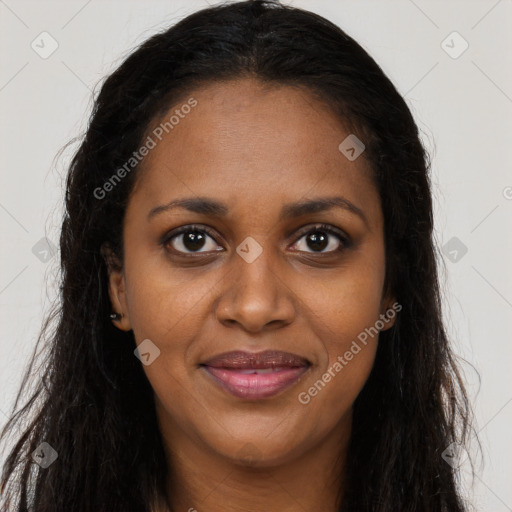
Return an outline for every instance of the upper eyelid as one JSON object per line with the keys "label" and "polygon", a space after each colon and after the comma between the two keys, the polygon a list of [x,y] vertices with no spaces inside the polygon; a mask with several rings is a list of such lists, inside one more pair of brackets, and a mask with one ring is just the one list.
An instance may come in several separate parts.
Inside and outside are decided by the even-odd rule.
{"label": "upper eyelid", "polygon": [[[350,238],[342,229],[326,224],[328,223],[311,223],[297,229],[298,233],[294,239],[293,243],[295,243],[304,236],[316,229],[320,230],[324,230],[335,236],[338,236],[342,242],[346,242]],[[163,243],[169,243],[174,238],[188,231],[203,231],[220,245],[214,233],[215,229],[210,226],[203,224],[187,224],[179,227],[164,235]]]}
{"label": "upper eyelid", "polygon": [[349,238],[347,234],[342,230],[334,226],[329,225],[326,223],[313,223],[307,225],[302,228],[299,228],[299,232],[297,240],[301,238],[305,235],[315,230],[315,229],[320,230],[324,230],[334,235],[338,235],[339,237],[345,241]]}

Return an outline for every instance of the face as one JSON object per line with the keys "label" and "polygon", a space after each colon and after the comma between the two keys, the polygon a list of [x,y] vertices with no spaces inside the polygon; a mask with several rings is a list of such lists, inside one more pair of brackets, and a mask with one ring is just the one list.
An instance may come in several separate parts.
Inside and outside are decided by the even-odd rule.
{"label": "face", "polygon": [[116,327],[133,331],[147,364],[143,368],[154,391],[159,422],[166,441],[171,446],[187,439],[204,452],[232,460],[267,466],[292,460],[330,438],[340,438],[350,431],[351,407],[371,371],[377,346],[376,323],[381,330],[391,327],[394,321],[382,322],[382,315],[394,301],[383,295],[385,268],[383,221],[379,197],[364,155],[350,161],[337,147],[350,133],[329,109],[306,91],[288,86],[266,86],[249,78],[195,89],[182,103],[173,106],[165,120],[176,114],[171,129],[149,132],[156,144],[147,155],[127,207],[123,231],[125,255],[121,270],[110,270],[110,293],[113,309],[123,315]]}

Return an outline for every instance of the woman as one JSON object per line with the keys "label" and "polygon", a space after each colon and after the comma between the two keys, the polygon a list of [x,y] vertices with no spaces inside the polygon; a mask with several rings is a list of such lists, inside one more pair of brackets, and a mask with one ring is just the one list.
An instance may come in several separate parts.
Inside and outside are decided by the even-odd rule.
{"label": "woman", "polygon": [[61,240],[62,290],[55,332],[46,327],[49,348],[42,379],[24,407],[18,407],[2,436],[31,420],[3,466],[2,489],[6,509],[20,511],[291,511],[466,511],[456,485],[456,464],[446,463],[445,450],[466,441],[469,407],[442,322],[435,253],[428,161],[409,108],[374,60],[339,28],[317,15],[269,1],[257,0],[207,8],[143,43],[102,85],[86,135],[69,168]]}

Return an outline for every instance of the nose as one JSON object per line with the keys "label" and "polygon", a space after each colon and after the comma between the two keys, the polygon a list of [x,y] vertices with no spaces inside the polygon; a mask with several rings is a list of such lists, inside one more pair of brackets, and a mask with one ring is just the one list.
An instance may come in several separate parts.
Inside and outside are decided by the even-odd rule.
{"label": "nose", "polygon": [[285,277],[282,267],[280,272],[279,266],[268,250],[263,250],[260,256],[250,263],[246,261],[237,254],[232,255],[234,268],[228,274],[225,287],[221,289],[221,293],[216,302],[216,316],[219,322],[228,327],[238,326],[251,333],[283,327],[293,322],[296,314],[295,297],[293,292]]}

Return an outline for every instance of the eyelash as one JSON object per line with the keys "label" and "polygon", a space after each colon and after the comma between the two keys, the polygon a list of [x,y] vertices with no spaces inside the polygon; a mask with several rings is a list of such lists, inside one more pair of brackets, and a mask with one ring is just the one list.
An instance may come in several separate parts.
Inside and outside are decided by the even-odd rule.
{"label": "eyelash", "polygon": [[[323,252],[317,252],[295,251],[298,252],[302,252],[307,254],[330,255],[341,252],[351,246],[351,240],[345,233],[327,224],[320,223],[312,226],[300,232],[293,244],[295,244],[306,235],[319,231],[327,233],[336,237],[340,242],[340,247],[334,250]],[[201,233],[205,233],[213,239],[218,245],[214,231],[206,225],[192,224],[180,227],[166,234],[161,241],[161,245],[167,249],[167,246],[173,239],[181,234],[192,231],[196,231]],[[198,252],[186,253],[177,251],[179,256],[190,257],[198,257],[194,255],[204,254],[208,254],[208,252]]]}

